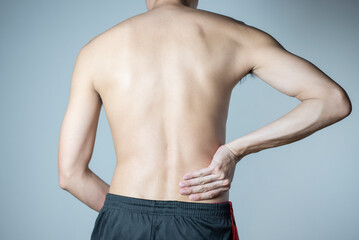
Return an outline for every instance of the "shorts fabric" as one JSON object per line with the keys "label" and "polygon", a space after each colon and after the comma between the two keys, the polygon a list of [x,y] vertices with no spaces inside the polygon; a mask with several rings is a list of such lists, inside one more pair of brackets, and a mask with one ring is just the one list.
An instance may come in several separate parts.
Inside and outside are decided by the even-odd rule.
{"label": "shorts fabric", "polygon": [[129,197],[115,194],[107,193],[104,204],[97,216],[91,236],[91,240],[125,240],[129,239],[134,240],[166,240],[170,239],[177,240],[183,240],[187,239],[196,240],[239,240],[238,234],[231,201],[212,203],[187,202],[171,200],[167,201],[163,200],[153,200]]}

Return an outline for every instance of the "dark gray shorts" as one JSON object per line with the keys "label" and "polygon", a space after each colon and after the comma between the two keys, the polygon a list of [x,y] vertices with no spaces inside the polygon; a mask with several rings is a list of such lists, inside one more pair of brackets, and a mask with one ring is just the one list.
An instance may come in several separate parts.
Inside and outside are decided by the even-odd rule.
{"label": "dark gray shorts", "polygon": [[128,239],[135,240],[166,240],[170,239],[177,240],[202,240],[239,240],[235,221],[231,201],[212,203],[187,202],[170,200],[170,201],[142,199],[107,193],[105,202],[97,216],[91,236],[91,240],[124,240]]}

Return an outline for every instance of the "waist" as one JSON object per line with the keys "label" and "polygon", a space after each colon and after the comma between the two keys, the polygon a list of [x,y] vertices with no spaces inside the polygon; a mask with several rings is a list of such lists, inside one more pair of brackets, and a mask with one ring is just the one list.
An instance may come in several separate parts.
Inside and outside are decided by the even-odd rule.
{"label": "waist", "polygon": [[205,163],[202,165],[193,166],[187,170],[187,168],[183,169],[179,166],[167,167],[169,168],[154,166],[150,167],[145,165],[141,167],[130,164],[120,164],[116,166],[112,179],[109,191],[109,193],[125,196],[144,199],[155,200],[173,200],[186,202],[207,203],[212,203],[228,201],[229,199],[229,191],[225,192],[211,199],[194,200],[190,200],[188,194],[184,195],[180,193],[180,188],[179,184],[183,179],[183,175],[188,172],[206,167],[209,163]]}
{"label": "waist", "polygon": [[111,193],[107,193],[105,202],[103,208],[115,208],[123,210],[129,210],[132,212],[137,212],[155,214],[159,214],[188,216],[211,217],[225,218],[229,218],[231,213],[232,204],[230,201],[210,203],[205,203],[187,202],[172,200],[154,200],[137,198],[116,194]]}

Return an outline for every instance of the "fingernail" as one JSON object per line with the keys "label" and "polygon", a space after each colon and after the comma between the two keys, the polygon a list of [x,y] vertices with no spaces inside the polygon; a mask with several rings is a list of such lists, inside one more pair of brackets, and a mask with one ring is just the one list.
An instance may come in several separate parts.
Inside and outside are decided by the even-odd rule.
{"label": "fingernail", "polygon": [[195,200],[195,196],[191,195],[189,196],[190,200]]}
{"label": "fingernail", "polygon": [[180,182],[180,186],[182,187],[186,185],[182,182]]}
{"label": "fingernail", "polygon": [[188,177],[188,175],[184,175],[184,177],[182,178],[187,179]]}
{"label": "fingernail", "polygon": [[186,192],[186,190],[185,189],[181,189],[180,192],[181,194],[185,194]]}

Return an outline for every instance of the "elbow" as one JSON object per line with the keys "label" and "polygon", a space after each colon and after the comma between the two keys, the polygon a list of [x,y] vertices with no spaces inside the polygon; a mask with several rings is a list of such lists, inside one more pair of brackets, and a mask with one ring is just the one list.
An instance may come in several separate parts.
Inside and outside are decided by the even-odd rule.
{"label": "elbow", "polygon": [[337,121],[339,121],[345,118],[351,114],[352,110],[352,105],[350,100],[346,92],[342,88],[334,90],[329,96],[329,99],[331,112],[332,117]]}
{"label": "elbow", "polygon": [[66,190],[71,177],[71,175],[68,167],[65,167],[64,163],[59,159],[58,164],[58,183],[60,188]]}
{"label": "elbow", "polygon": [[59,176],[58,183],[61,189],[66,190],[68,189],[69,181],[69,179],[68,174],[60,173],[59,172]]}
{"label": "elbow", "polygon": [[60,179],[59,182],[59,187],[64,190],[66,189],[66,188],[64,184],[64,181],[63,183]]}
{"label": "elbow", "polygon": [[74,180],[76,176],[74,173],[74,171],[64,170],[59,170],[58,181],[58,183],[61,189],[68,190],[71,184]]}
{"label": "elbow", "polygon": [[64,181],[63,183],[63,180],[59,180],[59,187],[64,190],[66,190],[66,186]]}
{"label": "elbow", "polygon": [[75,161],[70,158],[59,158],[58,161],[58,183],[61,189],[67,190],[74,185],[76,185],[78,181],[82,180],[82,178],[84,178],[88,172],[88,165],[84,166],[84,164],[75,163]]}
{"label": "elbow", "polygon": [[76,185],[80,182],[84,180],[87,176],[89,172],[89,170],[87,167],[86,169],[80,168],[82,169],[77,168],[75,169],[70,170],[66,169],[59,169],[59,172],[58,183],[61,188],[68,191],[71,187]]}

